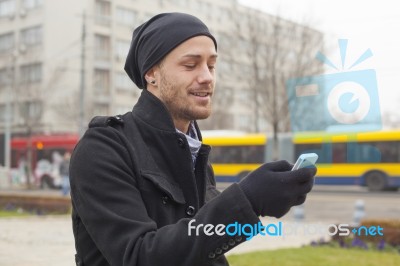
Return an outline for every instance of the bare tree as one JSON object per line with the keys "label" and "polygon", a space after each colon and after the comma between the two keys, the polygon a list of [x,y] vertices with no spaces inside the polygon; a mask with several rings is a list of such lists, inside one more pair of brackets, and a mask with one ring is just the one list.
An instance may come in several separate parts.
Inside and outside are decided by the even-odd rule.
{"label": "bare tree", "polygon": [[257,132],[261,130],[260,122],[264,121],[268,123],[272,131],[274,147],[273,149],[275,156],[279,157],[278,138],[278,133],[290,131],[289,97],[286,90],[286,83],[289,79],[319,74],[323,72],[322,64],[315,60],[315,54],[323,49],[323,35],[304,24],[299,24],[286,20],[279,16],[271,16],[256,10],[247,10],[243,13],[238,9],[235,16],[242,18],[236,24],[238,39],[244,43],[236,48],[242,56],[238,56],[235,58],[243,64],[247,64],[250,68],[248,75],[242,75],[243,79],[247,79],[248,89],[251,93],[251,98],[254,116],[254,123],[253,130]]}

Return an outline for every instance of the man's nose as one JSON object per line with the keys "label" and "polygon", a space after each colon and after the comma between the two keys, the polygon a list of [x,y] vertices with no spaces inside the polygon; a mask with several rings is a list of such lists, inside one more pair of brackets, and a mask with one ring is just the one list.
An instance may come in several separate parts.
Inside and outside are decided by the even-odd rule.
{"label": "man's nose", "polygon": [[198,76],[198,82],[201,84],[207,84],[212,82],[214,78],[214,75],[213,70],[210,69],[208,65],[206,65],[202,67]]}

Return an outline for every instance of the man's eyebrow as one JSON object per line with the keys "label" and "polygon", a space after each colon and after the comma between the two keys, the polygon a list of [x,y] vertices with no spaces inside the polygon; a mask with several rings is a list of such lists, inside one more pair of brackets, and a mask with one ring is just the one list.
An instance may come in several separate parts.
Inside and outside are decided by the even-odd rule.
{"label": "man's eyebrow", "polygon": [[[199,54],[185,54],[187,55],[183,55],[182,58],[189,58],[187,57],[192,58],[200,58],[203,56]],[[218,56],[218,54],[213,54],[208,57],[210,58],[217,58]]]}

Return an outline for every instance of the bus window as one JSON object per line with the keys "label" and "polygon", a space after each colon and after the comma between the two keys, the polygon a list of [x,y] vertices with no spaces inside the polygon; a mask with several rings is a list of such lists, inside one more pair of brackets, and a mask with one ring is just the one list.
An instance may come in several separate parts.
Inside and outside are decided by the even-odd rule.
{"label": "bus window", "polygon": [[[389,141],[381,141],[383,142],[365,143],[369,146],[374,148],[374,151],[376,155],[377,153],[376,158],[379,154],[379,159],[378,157],[377,159],[378,162],[386,163],[390,163],[399,162],[399,156],[400,158],[399,149],[400,144],[399,142]],[[369,155],[365,155],[371,157],[371,152]]]}
{"label": "bus window", "polygon": [[317,162],[320,164],[343,163],[345,163],[347,159],[346,152],[346,147],[345,143],[319,143],[317,144],[297,144],[295,148],[295,153],[297,158],[300,154],[307,153],[317,153],[319,157]]}
{"label": "bus window", "polygon": [[332,146],[332,159],[331,163],[346,163],[347,159],[346,152],[346,144],[344,143],[333,143]]}
{"label": "bus window", "polygon": [[380,142],[376,143],[376,147],[381,153],[381,162],[384,163],[389,163],[400,162],[399,157],[400,157],[399,150],[400,143],[392,142],[393,141],[388,141],[386,142]]}
{"label": "bus window", "polygon": [[256,164],[264,162],[264,146],[256,145],[252,146],[213,146],[210,155],[210,162],[218,164]]}
{"label": "bus window", "polygon": [[328,143],[319,143],[317,144],[296,144],[295,147],[295,159],[299,156],[304,153],[314,153],[318,154],[319,158],[318,159],[318,163],[331,163],[332,161],[332,145]]}
{"label": "bus window", "polygon": [[376,145],[376,143],[361,142],[349,142],[348,145],[348,162],[351,163],[376,163],[381,162],[381,155],[382,153]]}

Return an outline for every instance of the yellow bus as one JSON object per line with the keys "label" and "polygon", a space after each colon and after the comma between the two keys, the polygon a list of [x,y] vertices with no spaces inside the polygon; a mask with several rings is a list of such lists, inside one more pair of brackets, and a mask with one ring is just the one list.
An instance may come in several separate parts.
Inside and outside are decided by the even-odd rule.
{"label": "yellow bus", "polygon": [[[317,165],[318,171],[315,183],[326,185],[354,185],[367,186],[371,191],[390,189],[398,189],[400,185],[400,130],[395,131],[387,131],[356,133],[324,133],[318,132],[298,133],[294,135],[280,135],[278,139],[279,143],[279,157],[293,163],[300,154],[308,152],[316,152],[319,156]],[[261,164],[273,160],[272,141],[266,134],[233,134],[229,133],[215,134],[206,133],[203,138],[204,143],[212,146],[210,161],[213,166],[217,182],[237,182]]]}
{"label": "yellow bus", "polygon": [[215,133],[210,135],[206,133],[203,133],[203,142],[213,148],[210,154],[210,161],[212,164],[217,183],[218,182],[237,182],[245,176],[251,171],[257,168],[261,164],[266,161],[266,154],[265,154],[267,138],[265,134],[255,134],[233,133],[228,132],[221,134]]}
{"label": "yellow bus", "polygon": [[400,186],[400,130],[396,131],[386,131],[351,133],[310,133],[296,134],[293,139],[294,148],[296,156],[302,153],[309,152],[315,152],[319,155],[318,164],[318,171],[316,180],[316,184],[355,185],[367,186],[372,191],[391,189],[398,189]]}

